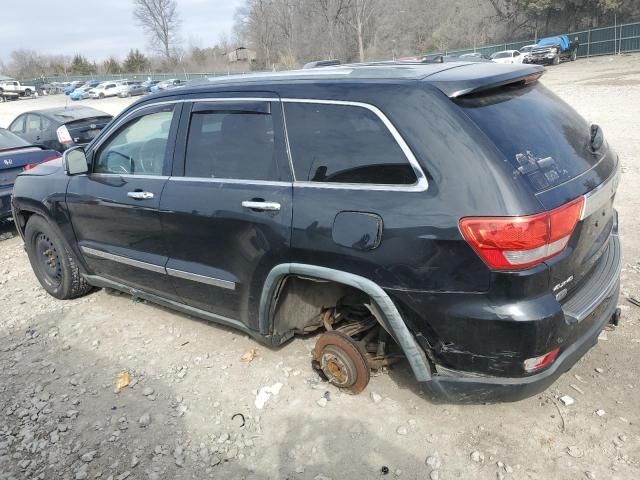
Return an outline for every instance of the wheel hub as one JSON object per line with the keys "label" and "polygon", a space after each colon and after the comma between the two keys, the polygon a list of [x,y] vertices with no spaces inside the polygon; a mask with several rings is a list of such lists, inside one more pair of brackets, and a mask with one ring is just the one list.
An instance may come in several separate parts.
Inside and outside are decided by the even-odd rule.
{"label": "wheel hub", "polygon": [[348,387],[355,383],[356,375],[356,368],[352,361],[341,351],[331,346],[327,346],[324,350],[321,358],[320,365],[323,372],[327,377],[330,382],[340,387]]}

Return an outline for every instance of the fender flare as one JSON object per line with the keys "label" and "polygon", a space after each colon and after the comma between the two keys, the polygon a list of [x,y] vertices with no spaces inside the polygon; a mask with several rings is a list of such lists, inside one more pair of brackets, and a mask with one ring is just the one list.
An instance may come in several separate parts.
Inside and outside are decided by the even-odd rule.
{"label": "fender flare", "polygon": [[431,369],[425,353],[418,344],[414,336],[409,330],[392,300],[382,288],[374,282],[361,276],[346,272],[329,268],[312,265],[296,263],[279,264],[271,270],[265,281],[261,296],[259,308],[259,327],[262,334],[267,335],[271,334],[270,320],[271,316],[273,295],[283,279],[290,275],[297,275],[311,277],[340,283],[354,287],[369,295],[384,317],[392,333],[408,360],[416,379],[420,382],[426,382],[431,380]]}

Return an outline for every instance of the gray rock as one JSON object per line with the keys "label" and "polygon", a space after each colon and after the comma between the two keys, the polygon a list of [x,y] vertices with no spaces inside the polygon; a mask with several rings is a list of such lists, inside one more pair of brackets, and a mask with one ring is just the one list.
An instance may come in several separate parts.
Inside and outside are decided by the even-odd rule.
{"label": "gray rock", "polygon": [[485,459],[484,454],[478,451],[475,451],[470,454],[470,456],[471,460],[477,463],[483,463]]}
{"label": "gray rock", "polygon": [[435,469],[439,469],[442,465],[442,462],[440,458],[438,453],[437,452],[432,455],[428,457],[427,458],[425,463],[430,467],[435,470]]}
{"label": "gray rock", "polygon": [[375,404],[379,404],[383,399],[383,397],[379,394],[375,392],[371,392],[370,395],[370,397],[373,403]]}
{"label": "gray rock", "polygon": [[138,422],[140,427],[144,428],[150,425],[151,423],[151,417],[149,413],[144,413],[140,418]]}
{"label": "gray rock", "polygon": [[210,465],[212,466],[216,466],[220,464],[221,463],[221,459],[216,455],[213,455],[210,460]]}
{"label": "gray rock", "polygon": [[438,470],[432,470],[429,476],[430,480],[440,480],[440,475]]}
{"label": "gray rock", "polygon": [[323,408],[327,406],[328,401],[326,397],[322,397],[316,401],[317,405]]}
{"label": "gray rock", "polygon": [[408,434],[408,430],[406,426],[402,425],[397,428],[396,432],[398,435],[405,436]]}
{"label": "gray rock", "polygon": [[49,439],[52,444],[56,444],[59,440],[59,436],[57,432],[58,431],[54,431],[50,433],[49,438]]}
{"label": "gray rock", "polygon": [[87,463],[92,462],[97,453],[97,451],[93,450],[84,454],[80,457],[83,462]]}
{"label": "gray rock", "polygon": [[153,394],[154,393],[154,389],[151,387],[145,387],[142,392],[143,395],[145,396],[149,396]]}
{"label": "gray rock", "polygon": [[138,465],[140,460],[139,459],[136,455],[133,455],[131,461],[130,467],[133,468],[134,468]]}

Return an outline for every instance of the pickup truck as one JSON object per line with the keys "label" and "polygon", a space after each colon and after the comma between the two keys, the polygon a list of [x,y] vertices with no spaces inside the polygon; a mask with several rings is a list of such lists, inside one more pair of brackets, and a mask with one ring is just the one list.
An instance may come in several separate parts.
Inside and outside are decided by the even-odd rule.
{"label": "pickup truck", "polygon": [[571,41],[567,35],[560,35],[541,39],[531,49],[523,60],[523,63],[546,64],[558,65],[561,61],[566,60],[575,61],[577,57],[577,52],[579,45],[578,41]]}
{"label": "pickup truck", "polygon": [[36,92],[35,86],[29,86],[21,85],[19,81],[12,80],[0,82],[0,95],[9,94],[17,94],[21,97],[29,97]]}

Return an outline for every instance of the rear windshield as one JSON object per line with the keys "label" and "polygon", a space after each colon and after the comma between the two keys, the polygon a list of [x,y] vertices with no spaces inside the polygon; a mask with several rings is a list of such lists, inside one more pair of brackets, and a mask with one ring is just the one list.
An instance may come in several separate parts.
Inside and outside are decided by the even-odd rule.
{"label": "rear windshield", "polygon": [[24,140],[16,135],[4,129],[0,129],[0,150],[18,148],[30,145]]}
{"label": "rear windshield", "polygon": [[460,98],[455,101],[489,138],[517,171],[526,178],[535,192],[540,192],[563,183],[587,171],[596,163],[600,155],[593,155],[590,148],[590,125],[567,104],[539,83],[523,87],[506,87]]}
{"label": "rear windshield", "polygon": [[110,121],[111,121],[112,117],[108,116],[102,116],[98,117],[90,117],[72,121],[70,122],[66,122],[66,126],[69,128],[80,128],[85,126],[94,124],[98,126],[103,126]]}

